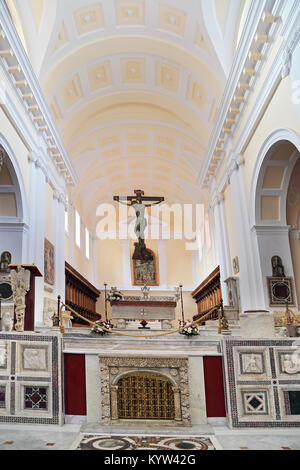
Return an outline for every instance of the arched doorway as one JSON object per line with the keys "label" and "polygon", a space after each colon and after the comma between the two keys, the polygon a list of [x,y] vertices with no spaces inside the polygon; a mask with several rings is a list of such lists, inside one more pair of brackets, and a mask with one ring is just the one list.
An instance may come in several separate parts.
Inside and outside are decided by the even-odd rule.
{"label": "arched doorway", "polygon": [[[275,255],[280,258],[284,266],[285,276],[295,280],[294,262],[290,244],[291,226],[288,215],[288,194],[292,175],[300,157],[300,138],[290,131],[281,130],[271,135],[262,148],[258,158],[253,180],[252,193],[252,204],[253,230],[256,236],[265,297],[265,307],[268,311],[272,305],[267,279],[272,275],[272,259]],[[293,306],[297,308],[299,303],[296,297]],[[284,305],[278,305],[277,311],[284,309]]]}
{"label": "arched doorway", "polygon": [[148,420],[175,420],[175,404],[173,386],[170,380],[163,376],[148,372],[138,372],[129,374],[120,378],[117,384],[118,410],[118,415],[119,419],[133,419],[137,420],[141,419]]}

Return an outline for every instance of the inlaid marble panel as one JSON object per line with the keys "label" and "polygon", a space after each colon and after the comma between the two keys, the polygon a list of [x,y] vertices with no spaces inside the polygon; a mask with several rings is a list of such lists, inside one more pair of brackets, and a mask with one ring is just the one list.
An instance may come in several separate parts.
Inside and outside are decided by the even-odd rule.
{"label": "inlaid marble panel", "polygon": [[1,333],[0,339],[0,422],[15,423],[62,424],[63,419],[62,408],[61,383],[61,341],[59,337],[54,335],[49,336],[40,334],[17,334]]}
{"label": "inlaid marble panel", "polygon": [[299,401],[300,393],[300,375],[299,346],[296,341],[291,339],[261,340],[237,340],[224,338],[223,343],[227,414],[229,426],[234,428],[261,427],[300,427]]}

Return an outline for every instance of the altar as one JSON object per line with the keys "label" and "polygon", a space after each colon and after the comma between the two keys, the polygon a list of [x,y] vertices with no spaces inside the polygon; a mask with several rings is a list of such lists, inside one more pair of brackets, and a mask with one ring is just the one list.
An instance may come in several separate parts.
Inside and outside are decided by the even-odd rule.
{"label": "altar", "polygon": [[167,297],[151,296],[146,299],[140,296],[123,296],[121,300],[115,301],[111,301],[112,313],[112,320],[117,320],[117,329],[132,329],[133,322],[140,327],[140,322],[148,322],[148,328],[153,329],[157,329],[159,322],[162,330],[172,329],[172,321],[175,320],[175,311],[177,303],[174,297]]}

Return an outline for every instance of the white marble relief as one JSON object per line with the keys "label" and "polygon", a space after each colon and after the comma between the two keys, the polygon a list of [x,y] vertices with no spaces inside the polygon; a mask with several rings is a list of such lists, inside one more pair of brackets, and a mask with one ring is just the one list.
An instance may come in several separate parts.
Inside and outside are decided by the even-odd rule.
{"label": "white marble relief", "polygon": [[242,354],[242,372],[245,373],[251,374],[252,373],[262,373],[264,372],[263,367],[263,358],[261,354]]}
{"label": "white marble relief", "polygon": [[295,374],[300,373],[300,354],[294,353],[292,354],[287,354],[283,355],[282,360],[282,370],[284,373],[291,374]]}
{"label": "white marble relief", "polygon": [[0,366],[1,368],[5,368],[7,363],[7,345],[6,343],[1,341],[0,344]]}
{"label": "white marble relief", "polygon": [[10,311],[6,310],[2,313],[1,324],[1,330],[5,332],[10,332],[13,330],[14,324],[14,315],[13,311]]}
{"label": "white marble relief", "polygon": [[24,369],[33,370],[46,370],[47,368],[46,351],[45,349],[35,349],[25,348],[24,350],[23,357]]}

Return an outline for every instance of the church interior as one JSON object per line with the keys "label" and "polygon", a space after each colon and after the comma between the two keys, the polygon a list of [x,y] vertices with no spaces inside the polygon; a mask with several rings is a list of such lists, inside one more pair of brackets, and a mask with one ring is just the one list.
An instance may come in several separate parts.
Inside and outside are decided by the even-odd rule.
{"label": "church interior", "polygon": [[0,0],[0,450],[189,450],[300,450],[300,1],[294,0]]}

